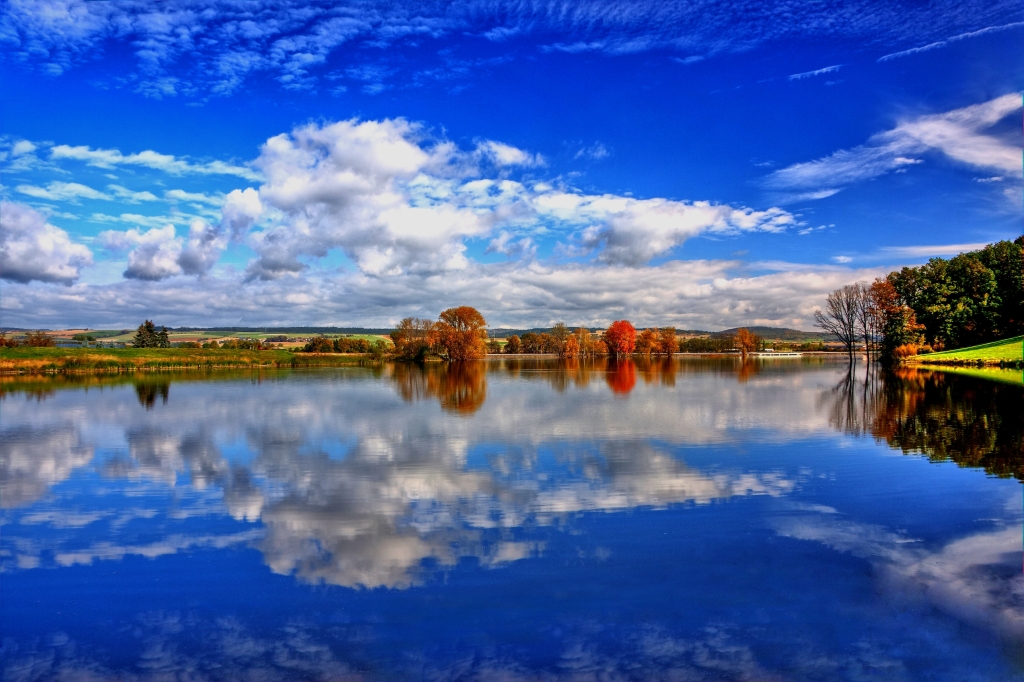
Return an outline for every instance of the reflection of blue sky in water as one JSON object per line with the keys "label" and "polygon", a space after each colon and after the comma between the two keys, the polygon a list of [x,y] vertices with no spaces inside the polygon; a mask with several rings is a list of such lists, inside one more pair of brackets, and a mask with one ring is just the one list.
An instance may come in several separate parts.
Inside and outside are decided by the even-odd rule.
{"label": "reflection of blue sky in water", "polygon": [[471,413],[442,409],[439,399],[404,401],[398,382],[360,370],[292,375],[282,381],[171,383],[168,403],[145,410],[130,386],[101,391],[60,391],[39,404],[10,393],[3,402],[2,460],[4,680],[85,673],[155,678],[171,672],[222,679],[219,665],[270,677],[321,676],[516,678],[684,678],[779,679],[917,679],[927,672],[946,679],[1012,678],[999,642],[1022,641],[1019,491],[1016,484],[914,458],[892,457],[888,449],[834,432],[824,396],[841,374],[828,368],[760,373],[741,382],[727,373],[684,373],[669,382],[641,380],[628,398],[615,397],[601,378],[580,386],[538,375],[492,373],[486,379],[486,400]]}

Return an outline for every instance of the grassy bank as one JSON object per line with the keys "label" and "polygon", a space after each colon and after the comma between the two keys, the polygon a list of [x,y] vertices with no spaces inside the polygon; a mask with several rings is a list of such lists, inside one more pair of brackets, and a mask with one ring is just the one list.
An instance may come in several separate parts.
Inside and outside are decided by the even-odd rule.
{"label": "grassy bank", "polygon": [[907,361],[914,364],[983,365],[992,365],[1012,367],[1021,367],[1024,362],[1024,336],[1018,336],[1009,339],[960,349],[927,354],[911,358]]}
{"label": "grassy bank", "polygon": [[111,349],[14,347],[16,348],[0,348],[0,373],[128,372],[179,369],[246,368],[274,368],[360,365],[369,361],[369,356],[353,354],[310,354],[279,350],[260,351],[227,349],[223,350],[170,348],[166,349]]}

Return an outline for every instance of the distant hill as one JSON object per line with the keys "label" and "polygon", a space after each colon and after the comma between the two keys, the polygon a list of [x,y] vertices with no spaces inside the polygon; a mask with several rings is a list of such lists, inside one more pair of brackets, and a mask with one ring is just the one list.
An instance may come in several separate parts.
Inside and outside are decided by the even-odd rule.
{"label": "distant hill", "polygon": [[[811,332],[791,329],[759,326],[745,327],[751,332],[767,340],[774,340],[792,342],[826,341],[833,340],[832,336],[821,331]],[[715,337],[730,335],[734,335],[740,328],[732,328],[710,334]]]}
{"label": "distant hill", "polygon": [[357,328],[329,327],[218,327],[205,328],[185,327],[169,328],[169,331],[180,332],[190,332],[271,333],[306,335],[322,334],[327,335],[352,334],[388,335],[394,328]]}

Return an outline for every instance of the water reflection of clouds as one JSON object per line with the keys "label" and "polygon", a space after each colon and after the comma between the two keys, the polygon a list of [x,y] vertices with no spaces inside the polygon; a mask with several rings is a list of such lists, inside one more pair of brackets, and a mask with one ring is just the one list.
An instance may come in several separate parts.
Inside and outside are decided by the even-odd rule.
{"label": "water reflection of clouds", "polygon": [[936,607],[960,620],[1015,640],[1024,639],[1024,575],[1021,571],[1021,527],[998,524],[995,528],[962,537],[936,548],[930,548],[922,541],[877,525],[857,522],[834,510],[826,509],[785,515],[773,521],[779,535],[800,540],[817,542],[868,561],[893,600],[909,605],[918,602]]}
{"label": "water reflection of clouds", "polygon": [[[784,495],[794,484],[778,474],[722,470],[711,475],[690,469],[654,437],[665,443],[727,442],[729,425],[757,420],[743,415],[736,396],[704,393],[699,407],[691,390],[635,391],[627,402],[615,398],[601,382],[578,381],[579,390],[560,395],[541,383],[510,380],[511,371],[494,373],[489,394],[483,365],[473,369],[391,367],[384,383],[365,373],[333,373],[274,383],[272,391],[261,391],[246,383],[181,384],[168,391],[169,403],[142,401],[123,390],[104,392],[98,401],[76,392],[63,392],[29,414],[22,403],[4,413],[11,423],[74,415],[58,429],[50,429],[56,448],[36,436],[6,441],[5,466],[20,466],[20,489],[32,488],[34,496],[11,496],[11,506],[32,501],[101,452],[94,465],[106,479],[159,487],[182,487],[221,495],[218,505],[207,499],[198,510],[160,509],[162,517],[183,519],[198,513],[225,513],[240,522],[262,522],[266,533],[257,543],[273,571],[337,585],[407,587],[423,580],[423,564],[450,566],[467,556],[488,567],[536,555],[543,547],[514,537],[510,529],[587,511],[613,511],[686,502],[701,503],[752,494]],[[156,557],[177,546],[181,551],[209,545],[211,540],[165,525],[160,532],[171,540],[163,544],[105,541],[71,551],[62,545],[73,540],[66,534],[20,556],[58,556],[84,562],[133,554]],[[53,509],[31,511],[29,523],[43,523],[70,529],[85,522],[82,512],[56,503]],[[245,463],[229,462],[219,444],[242,437],[253,456]],[[482,445],[500,449],[484,467],[468,465],[474,449]],[[344,457],[330,457],[315,444],[348,443]],[[557,464],[538,464],[538,447],[556,453]],[[107,533],[116,535],[120,527],[107,518]],[[459,416],[439,419],[438,407]],[[18,463],[37,461],[36,470]]]}
{"label": "water reflection of clouds", "polygon": [[54,423],[43,428],[21,425],[6,411],[4,416],[6,423],[15,423],[14,427],[0,431],[0,507],[10,508],[28,504],[44,496],[50,487],[69,478],[75,469],[88,465],[93,459],[93,447],[84,442],[74,424],[64,422],[59,415],[55,415]]}

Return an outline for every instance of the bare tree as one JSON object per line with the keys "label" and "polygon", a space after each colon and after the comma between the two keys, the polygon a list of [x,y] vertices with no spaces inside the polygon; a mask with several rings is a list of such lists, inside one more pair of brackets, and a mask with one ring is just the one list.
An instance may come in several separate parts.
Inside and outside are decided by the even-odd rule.
{"label": "bare tree", "polygon": [[856,302],[857,308],[857,321],[860,333],[864,341],[866,358],[870,361],[872,342],[875,336],[876,322],[875,307],[870,285],[864,281],[855,283],[857,298]]}
{"label": "bare tree", "polygon": [[844,345],[848,354],[850,363],[854,363],[854,346],[857,340],[861,293],[861,287],[857,284],[845,286],[832,292],[828,295],[824,314],[821,310],[814,311],[815,325],[839,339]]}

